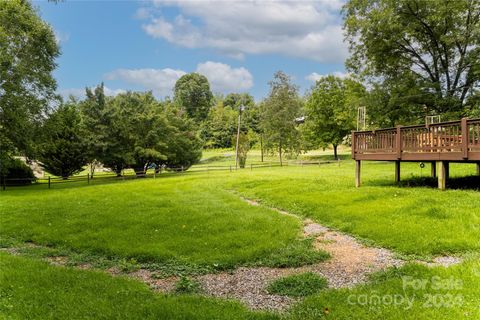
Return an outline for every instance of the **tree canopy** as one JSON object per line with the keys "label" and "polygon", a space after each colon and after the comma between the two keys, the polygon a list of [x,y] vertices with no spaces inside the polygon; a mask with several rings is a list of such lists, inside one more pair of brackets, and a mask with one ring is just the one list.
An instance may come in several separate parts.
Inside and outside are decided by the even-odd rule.
{"label": "tree canopy", "polygon": [[214,103],[214,97],[210,89],[210,85],[206,77],[197,73],[189,73],[179,78],[176,83],[174,89],[174,101],[179,107],[184,108],[189,116],[199,122],[206,119],[210,110]]}
{"label": "tree canopy", "polygon": [[62,105],[51,114],[42,127],[41,142],[38,147],[38,159],[45,170],[54,175],[66,178],[81,171],[86,164],[88,159],[87,152],[87,146],[81,128],[81,119],[76,101],[70,101]]}
{"label": "tree canopy", "polygon": [[296,124],[295,119],[301,115],[302,102],[298,94],[298,87],[292,83],[290,77],[281,71],[275,73],[273,80],[269,82],[270,88],[269,95],[261,105],[261,129],[265,139],[265,148],[272,151],[274,150],[278,151],[280,162],[282,164],[282,153],[299,153],[301,146],[301,136]]}
{"label": "tree canopy", "polygon": [[[448,118],[456,118],[467,114],[474,106],[479,107],[478,101],[480,74],[480,2],[475,0],[438,1],[422,0],[350,0],[344,7],[346,37],[349,42],[351,55],[346,64],[350,70],[378,82],[384,82],[384,88],[390,90],[391,97],[384,107],[389,109],[404,108],[406,114],[412,112],[412,118],[421,119],[428,114],[441,114]],[[414,110],[407,109],[412,105],[416,106]]]}
{"label": "tree canopy", "polygon": [[341,144],[343,140],[355,127],[355,122],[357,109],[361,104],[366,91],[364,87],[356,81],[349,79],[343,79],[330,75],[319,79],[313,87],[305,105],[306,119],[304,126],[304,131],[308,140],[316,147],[323,145],[332,144],[334,148],[334,156],[337,160],[337,146]]}
{"label": "tree canopy", "polygon": [[59,55],[59,49],[52,29],[48,24],[41,20],[38,14],[28,1],[13,0],[11,1],[0,1],[0,143],[1,147],[0,154],[0,161],[4,161],[13,154],[31,155],[33,151],[33,140],[35,132],[47,108],[55,98],[56,83],[52,73],[56,66],[55,60]]}

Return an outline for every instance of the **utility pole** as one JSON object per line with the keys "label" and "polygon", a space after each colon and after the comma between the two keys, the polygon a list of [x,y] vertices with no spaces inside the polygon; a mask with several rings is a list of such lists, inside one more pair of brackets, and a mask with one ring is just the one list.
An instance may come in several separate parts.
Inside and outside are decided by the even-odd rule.
{"label": "utility pole", "polygon": [[235,166],[236,171],[238,168],[238,160],[239,160],[238,156],[239,142],[240,130],[241,118],[241,114],[245,107],[242,103],[239,108],[238,125],[237,132],[236,145],[236,149]]}

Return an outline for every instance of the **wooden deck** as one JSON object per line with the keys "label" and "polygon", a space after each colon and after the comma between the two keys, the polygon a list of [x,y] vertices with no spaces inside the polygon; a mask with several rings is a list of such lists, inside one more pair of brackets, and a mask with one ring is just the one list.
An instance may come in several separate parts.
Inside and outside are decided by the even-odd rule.
{"label": "wooden deck", "polygon": [[457,121],[444,122],[429,125],[401,126],[391,128],[367,131],[352,131],[352,158],[357,161],[357,174],[356,185],[360,187],[360,166],[362,160],[387,161],[396,161],[396,181],[400,180],[400,165],[401,161],[422,162],[432,162],[432,175],[436,177],[437,164],[439,168],[439,188],[445,189],[445,183],[448,178],[449,168],[449,162],[477,163],[477,170],[480,175],[480,119],[464,119]]}

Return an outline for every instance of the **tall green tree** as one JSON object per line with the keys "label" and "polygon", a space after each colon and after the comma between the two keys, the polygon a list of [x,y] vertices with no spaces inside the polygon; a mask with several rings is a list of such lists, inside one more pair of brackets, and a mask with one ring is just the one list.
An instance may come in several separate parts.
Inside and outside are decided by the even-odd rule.
{"label": "tall green tree", "polygon": [[[165,116],[162,105],[157,101],[151,92],[143,93],[131,92],[118,95],[112,99],[109,107],[109,111],[112,115],[112,123],[117,129],[118,136],[125,145],[123,161],[127,162],[125,165],[134,169],[137,174],[144,174],[150,165],[167,159],[168,136],[172,129]],[[107,148],[106,152],[107,156],[109,151]]]}
{"label": "tall green tree", "polygon": [[105,96],[103,83],[94,89],[86,88],[86,99],[81,103],[82,125],[83,133],[87,141],[89,162],[91,163],[98,161],[118,175],[121,175],[123,169],[133,162],[133,153],[130,147],[133,143],[129,130],[129,115],[122,110],[118,103],[115,103],[114,98],[110,98]]}
{"label": "tall green tree", "polygon": [[427,114],[440,114],[447,118],[454,118],[465,115],[472,107],[470,98],[480,85],[480,2],[476,0],[435,1],[427,0],[349,0],[344,8],[346,37],[349,42],[351,55],[347,62],[348,69],[374,80],[382,79],[389,83],[384,89],[395,89],[391,94],[394,99],[393,103],[388,102],[385,107],[405,109],[409,113],[408,105],[416,105],[416,118],[421,119]]}
{"label": "tall green tree", "polygon": [[342,143],[344,137],[350,133],[355,127],[355,123],[357,107],[361,106],[366,92],[365,88],[361,84],[350,79],[343,79],[330,75],[319,79],[313,87],[305,105],[306,119],[304,126],[307,138],[314,146],[332,144],[334,151],[334,158],[338,159],[337,147]]}
{"label": "tall green tree", "polygon": [[45,170],[54,175],[63,177],[65,179],[81,171],[86,164],[88,159],[87,152],[87,145],[82,133],[81,124],[81,117],[78,108],[78,101],[70,100],[51,113],[42,127],[41,142],[38,147],[38,159]]}
{"label": "tall green tree", "polygon": [[[14,154],[32,155],[33,149],[34,132],[40,123],[47,108],[55,97],[56,83],[51,73],[56,67],[55,59],[59,56],[59,49],[52,28],[40,18],[38,14],[29,1],[13,0],[11,1],[0,1],[0,162],[4,163]],[[3,171],[5,166],[0,166],[0,171]]]}
{"label": "tall green tree", "polygon": [[283,159],[282,157],[284,153],[299,154],[301,146],[301,136],[296,124],[295,119],[301,115],[302,102],[298,94],[298,87],[292,83],[290,77],[281,71],[275,73],[273,80],[269,82],[270,88],[269,95],[262,104],[261,115],[261,126],[265,139],[265,146],[266,150],[277,151],[279,156],[280,164],[282,164]]}
{"label": "tall green tree", "polygon": [[199,122],[203,121],[207,118],[209,111],[214,104],[214,97],[210,89],[210,85],[206,77],[197,73],[191,73],[182,76],[177,81],[174,88],[174,102],[180,107],[184,108],[189,116]]}
{"label": "tall green tree", "polygon": [[156,164],[164,165],[168,168],[177,170],[180,168],[186,170],[201,159],[203,147],[203,142],[200,137],[195,122],[187,117],[179,110],[167,102],[164,111],[171,130],[168,134],[168,139],[166,155],[166,159],[160,161]]}
{"label": "tall green tree", "polygon": [[205,143],[205,148],[232,148],[231,137],[237,133],[238,109],[236,110],[229,106],[224,106],[224,101],[217,101],[217,104],[211,109],[207,118],[202,124],[201,129],[201,136]]}

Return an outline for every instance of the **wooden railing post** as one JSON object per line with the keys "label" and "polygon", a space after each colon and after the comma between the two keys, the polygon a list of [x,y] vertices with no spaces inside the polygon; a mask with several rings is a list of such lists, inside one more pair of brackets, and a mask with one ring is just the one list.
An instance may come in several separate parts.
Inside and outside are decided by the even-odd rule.
{"label": "wooden railing post", "polygon": [[461,122],[462,142],[462,149],[463,157],[464,159],[468,159],[468,149],[469,139],[467,118],[462,118]]}
{"label": "wooden railing post", "polygon": [[402,135],[401,126],[397,126],[396,139],[396,147],[397,159],[401,159],[402,155]]}
{"label": "wooden railing post", "polygon": [[355,159],[356,150],[355,135],[355,131],[352,130],[351,137],[351,145],[352,159]]}

